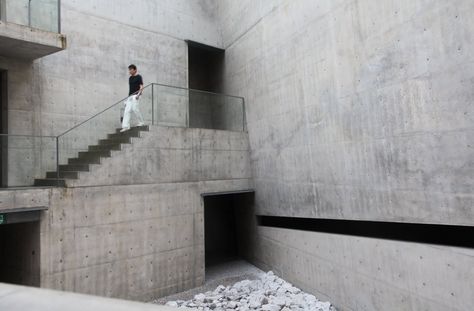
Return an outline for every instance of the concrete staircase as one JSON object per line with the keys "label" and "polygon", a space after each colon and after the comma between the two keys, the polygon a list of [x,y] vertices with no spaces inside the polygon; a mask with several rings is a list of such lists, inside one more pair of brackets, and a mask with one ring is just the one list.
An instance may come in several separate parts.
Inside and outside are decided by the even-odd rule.
{"label": "concrete staircase", "polygon": [[68,164],[59,165],[59,179],[57,179],[58,174],[56,171],[52,172],[47,172],[46,178],[39,179],[35,179],[34,186],[56,186],[65,187],[67,184],[67,180],[72,180],[79,179],[80,175],[80,172],[89,172],[91,164],[101,164],[101,158],[108,158],[112,156],[112,151],[121,151],[123,144],[131,144],[131,137],[140,137],[140,133],[143,131],[149,131],[149,126],[142,126],[140,127],[133,127],[129,130],[125,132],[121,132],[118,128],[115,133],[106,135],[108,138],[99,140],[97,145],[91,145],[88,147],[88,151],[80,152],[76,158],[68,158]]}

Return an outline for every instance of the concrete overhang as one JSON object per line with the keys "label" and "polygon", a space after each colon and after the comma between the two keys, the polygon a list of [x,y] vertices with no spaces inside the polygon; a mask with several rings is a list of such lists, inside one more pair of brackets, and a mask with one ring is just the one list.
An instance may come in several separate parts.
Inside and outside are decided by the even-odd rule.
{"label": "concrete overhang", "polygon": [[66,49],[66,37],[62,34],[40,30],[17,24],[6,22],[0,22],[0,56],[26,60],[32,60],[46,56],[60,51]]}
{"label": "concrete overhang", "polygon": [[226,195],[230,195],[249,194],[254,194],[256,190],[252,189],[243,189],[245,190],[229,191],[224,191],[214,192],[202,193],[201,196],[204,197],[215,196]]}
{"label": "concrete overhang", "polygon": [[0,190],[0,224],[24,222],[34,221],[38,220],[41,212],[48,209],[50,202],[49,200],[50,196],[50,189],[44,188],[20,188],[16,189],[6,189]]}

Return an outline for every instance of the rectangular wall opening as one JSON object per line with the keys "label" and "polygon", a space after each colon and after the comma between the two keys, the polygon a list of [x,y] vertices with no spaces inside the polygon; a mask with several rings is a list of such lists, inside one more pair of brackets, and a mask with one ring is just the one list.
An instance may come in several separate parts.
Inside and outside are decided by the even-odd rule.
{"label": "rectangular wall opening", "polygon": [[249,214],[253,201],[253,192],[246,192],[244,193],[237,193],[210,195],[204,195],[204,219],[205,241],[205,259],[206,271],[214,266],[220,265],[237,260],[242,259],[246,245],[246,234],[248,234],[249,225],[245,220],[245,215]]}
{"label": "rectangular wall opening", "polygon": [[297,230],[328,233],[394,240],[421,243],[459,247],[474,248],[474,227],[470,226],[462,226],[435,224],[407,223],[351,220],[343,220],[289,217],[269,216],[257,216],[257,221],[258,225],[268,227]]}
{"label": "rectangular wall opening", "polygon": [[[0,225],[0,282],[7,283],[30,286],[40,286],[40,239],[39,220],[33,222],[17,223]],[[8,220],[9,215],[0,214],[0,221],[5,221],[5,216]]]}
{"label": "rectangular wall opening", "polygon": [[225,55],[225,51],[217,48],[191,41],[187,41],[188,47],[189,89],[200,90],[217,93],[222,92],[222,84],[223,70]]}
{"label": "rectangular wall opening", "polygon": [[[222,103],[223,97],[212,93],[222,93],[222,82],[225,54],[224,50],[212,47],[191,41],[187,41],[188,45],[188,64],[189,88],[192,89],[189,93],[189,126],[195,128],[217,128],[221,122],[218,113],[216,116],[216,111]],[[205,92],[191,91],[193,90],[207,91]]]}
{"label": "rectangular wall opening", "polygon": [[[7,76],[7,71],[0,69],[0,134],[8,134],[8,109]],[[7,171],[8,159],[8,138],[0,135],[0,187],[6,187],[8,184],[8,175]]]}

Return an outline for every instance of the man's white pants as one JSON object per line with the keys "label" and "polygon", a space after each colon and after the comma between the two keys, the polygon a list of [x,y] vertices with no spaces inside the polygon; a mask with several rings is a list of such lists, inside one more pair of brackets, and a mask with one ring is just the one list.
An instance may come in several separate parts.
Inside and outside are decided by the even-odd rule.
{"label": "man's white pants", "polygon": [[122,127],[123,129],[130,128],[130,124],[131,116],[132,112],[133,112],[138,120],[139,124],[139,125],[143,125],[144,121],[141,113],[139,110],[139,100],[137,99],[137,95],[132,95],[127,98],[125,102],[125,107],[123,119],[122,123]]}

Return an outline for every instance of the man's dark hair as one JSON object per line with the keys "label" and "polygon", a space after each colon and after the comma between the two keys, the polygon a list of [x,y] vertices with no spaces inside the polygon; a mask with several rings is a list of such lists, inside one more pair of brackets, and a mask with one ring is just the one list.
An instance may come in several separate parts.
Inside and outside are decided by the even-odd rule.
{"label": "man's dark hair", "polygon": [[137,67],[133,64],[132,64],[128,66],[128,70],[129,69],[137,70]]}

